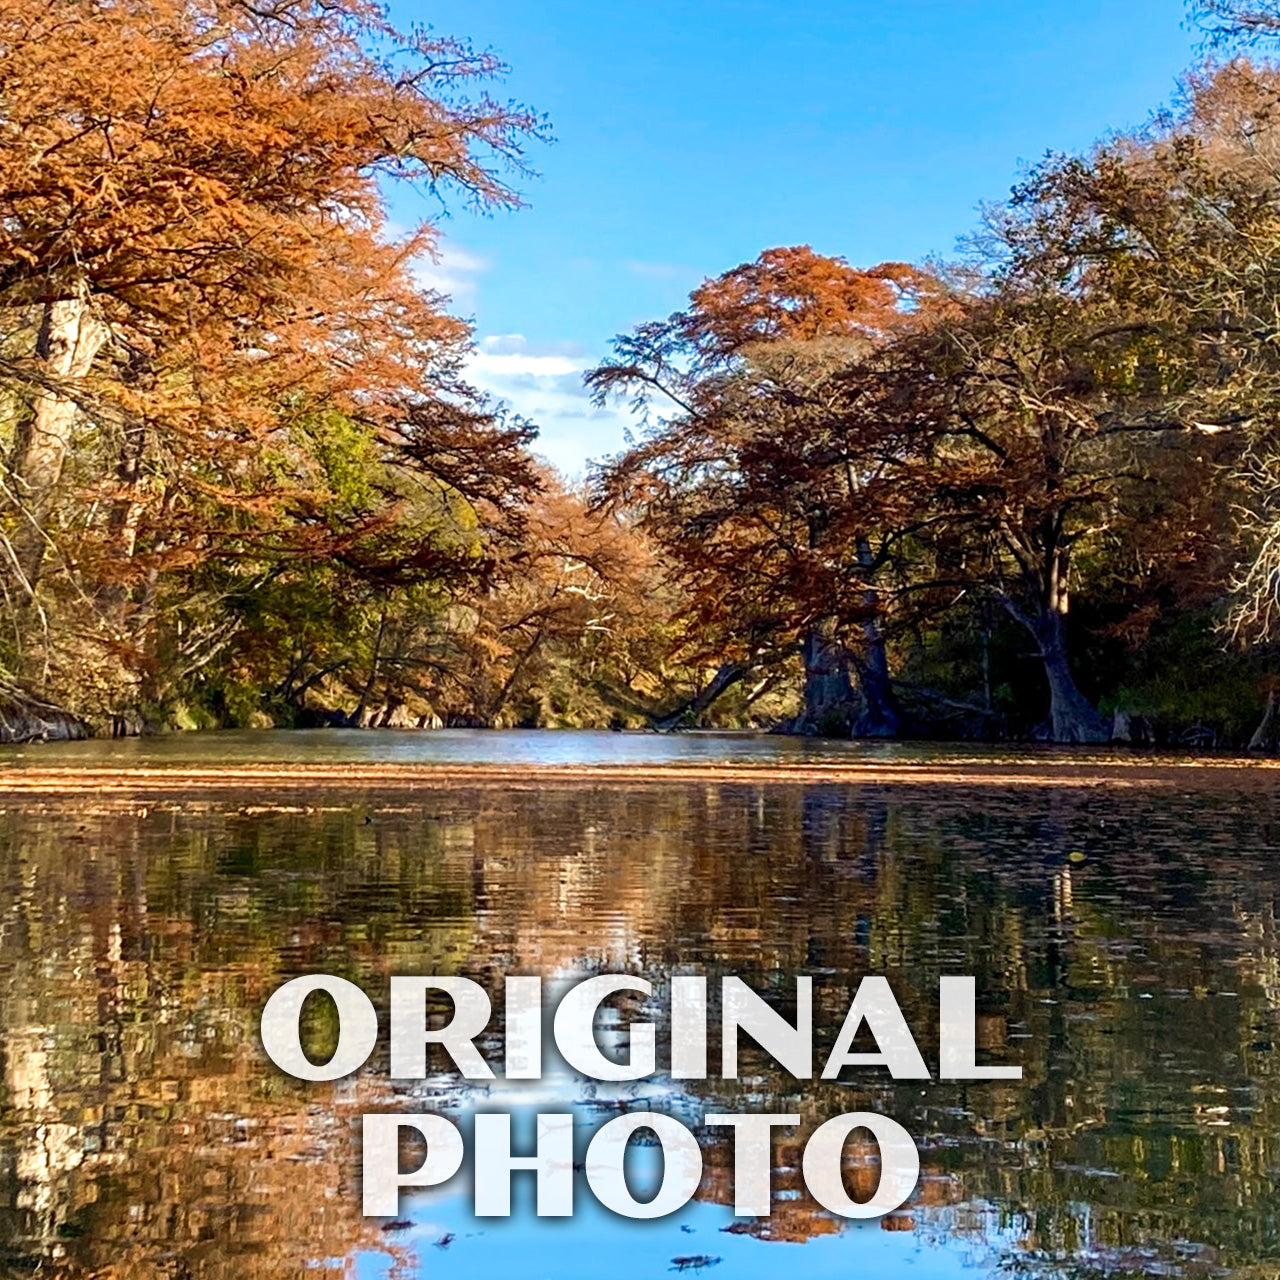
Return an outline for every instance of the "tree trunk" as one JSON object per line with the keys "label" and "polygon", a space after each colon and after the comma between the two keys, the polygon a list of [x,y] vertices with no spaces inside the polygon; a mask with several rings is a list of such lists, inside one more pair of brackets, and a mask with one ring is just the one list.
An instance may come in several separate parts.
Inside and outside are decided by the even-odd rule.
{"label": "tree trunk", "polygon": [[147,444],[146,429],[142,424],[132,423],[127,427],[115,473],[120,487],[120,495],[112,504],[108,524],[111,536],[110,553],[123,566],[127,565],[135,553],[143,506],[139,498],[143,462]]}
{"label": "tree trunk", "polygon": [[1269,689],[1266,708],[1262,719],[1252,736],[1247,749],[1251,752],[1267,752],[1276,750],[1280,732],[1280,686],[1274,685]]}
{"label": "tree trunk", "polygon": [[867,657],[856,664],[863,707],[852,729],[852,736],[856,738],[896,738],[901,733],[901,718],[890,674],[884,637],[876,623],[869,623],[864,627],[868,648]]}
{"label": "tree trunk", "polygon": [[828,637],[821,628],[816,628],[805,635],[802,650],[805,672],[804,711],[792,727],[792,731],[818,736],[833,737],[848,737],[851,730],[854,708],[854,696],[847,656],[843,648]]}
{"label": "tree trunk", "polygon": [[1050,694],[1051,740],[1056,743],[1069,744],[1104,743],[1110,740],[1109,725],[1076,684],[1068,661],[1065,614],[1056,610],[1046,608],[1035,622],[1033,633],[1037,639]]}
{"label": "tree trunk", "polygon": [[516,686],[517,681],[533,658],[537,653],[547,629],[549,618],[544,615],[533,637],[513,665],[496,696],[489,705],[485,719],[488,724],[496,727],[501,713]]}
{"label": "tree trunk", "polygon": [[368,707],[379,673],[382,646],[387,622],[387,612],[384,608],[381,613],[368,676],[356,708],[349,719],[353,727],[364,728],[369,727]]}
{"label": "tree trunk", "polygon": [[863,708],[852,729],[852,736],[860,738],[896,738],[901,731],[901,720],[890,674],[886,643],[879,617],[879,595],[871,583],[874,566],[874,556],[868,539],[858,539],[858,558],[869,585],[862,595],[868,619],[862,624],[867,656],[857,664],[860,690],[863,696]]}
{"label": "tree trunk", "polygon": [[33,593],[41,573],[48,541],[46,526],[72,435],[78,406],[69,385],[87,375],[109,332],[93,313],[85,292],[46,303],[35,352],[47,382],[34,393],[31,416],[25,421],[17,439],[10,468],[15,497],[21,506],[21,517],[14,538],[15,555],[27,590]]}
{"label": "tree trunk", "polygon": [[44,701],[6,681],[0,680],[0,743],[23,743],[33,741],[85,739],[92,736],[91,727],[73,713],[53,704]]}
{"label": "tree trunk", "polygon": [[740,663],[726,663],[719,668],[711,681],[692,698],[687,700],[671,712],[651,718],[652,727],[659,732],[668,732],[689,724],[696,724],[697,718],[731,687],[745,677],[750,668]]}

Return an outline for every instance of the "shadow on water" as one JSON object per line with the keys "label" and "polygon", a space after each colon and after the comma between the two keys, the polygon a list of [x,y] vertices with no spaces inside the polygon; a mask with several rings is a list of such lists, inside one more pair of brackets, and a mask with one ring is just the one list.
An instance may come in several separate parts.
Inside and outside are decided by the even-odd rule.
{"label": "shadow on water", "polygon": [[[532,791],[442,790],[424,797],[251,797],[244,801],[11,803],[0,831],[0,1274],[74,1277],[380,1275],[659,1276],[680,1256],[713,1260],[719,1277],[873,1275],[1276,1275],[1280,1270],[1280,955],[1276,927],[1280,801],[1264,791],[1023,790],[686,784]],[[709,1147],[700,1198],[673,1219],[625,1228],[586,1203],[571,1222],[474,1220],[461,1193],[409,1202],[403,1231],[359,1216],[356,1127],[361,1110],[467,1107],[450,1081],[390,1089],[383,1060],[340,1087],[294,1083],[265,1063],[255,1045],[257,1012],[284,976],[319,971],[344,974],[381,998],[390,973],[465,974],[498,991],[503,974],[635,970],[656,981],[686,969],[740,975],[785,1005],[794,974],[813,974],[819,1043],[830,1043],[861,975],[887,974],[929,1061],[936,1061],[935,995],[940,974],[977,974],[982,1052],[1024,1066],[1022,1082],[895,1084],[874,1071],[800,1084],[744,1045],[742,1079],[685,1084],[681,1096],[653,1081],[612,1102],[565,1078],[564,1105],[801,1111],[808,1126],[852,1109],[885,1110],[917,1136],[924,1172],[912,1204],[881,1223],[845,1228],[806,1197],[793,1139],[775,1150],[776,1213],[766,1222],[733,1224],[729,1148]],[[864,1158],[849,1169],[849,1185],[869,1195],[876,1168]],[[501,1062],[497,1028],[487,1050]]]}

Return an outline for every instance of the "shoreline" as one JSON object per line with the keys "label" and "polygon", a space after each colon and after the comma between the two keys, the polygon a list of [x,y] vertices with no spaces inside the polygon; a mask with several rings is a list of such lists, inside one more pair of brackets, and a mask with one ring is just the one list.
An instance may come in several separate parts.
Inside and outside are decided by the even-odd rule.
{"label": "shoreline", "polygon": [[1205,790],[1274,788],[1280,784],[1280,762],[1227,760],[1120,764],[1041,760],[1023,763],[995,763],[974,760],[912,763],[863,762],[777,764],[725,763],[555,765],[388,763],[241,764],[218,766],[75,767],[0,767],[0,796],[63,795],[213,793],[251,788],[278,791],[404,791],[473,788],[522,790],[590,786],[645,787],[659,785],[835,785],[873,787],[1088,788]]}

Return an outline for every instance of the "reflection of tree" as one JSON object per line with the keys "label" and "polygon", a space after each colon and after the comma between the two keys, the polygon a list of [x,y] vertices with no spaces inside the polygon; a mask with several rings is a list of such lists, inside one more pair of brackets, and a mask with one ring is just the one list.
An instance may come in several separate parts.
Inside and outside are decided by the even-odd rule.
{"label": "reflection of tree", "polygon": [[[42,1263],[42,1274],[205,1277],[310,1275],[316,1259],[342,1258],[362,1242],[383,1243],[361,1218],[348,1160],[337,1156],[360,1108],[360,1095],[331,1097],[287,1086],[251,1052],[258,1008],[280,973],[282,956],[272,941],[287,920],[293,957],[306,968],[317,950],[333,953],[332,925],[277,905],[225,862],[243,857],[253,839],[233,819],[184,833],[170,815],[83,813],[50,821],[12,818],[0,865],[5,901],[0,1037],[0,1170],[0,1239],[7,1262],[24,1270]],[[308,880],[312,871],[301,858],[290,870],[290,880]],[[343,967],[360,966],[360,950],[344,947]],[[292,903],[299,883],[289,883],[281,898]],[[341,840],[321,840],[318,848],[342,849]]]}
{"label": "reflection of tree", "polygon": [[[14,1264],[116,1275],[288,1275],[388,1238],[364,1229],[354,1186],[350,1117],[385,1088],[380,1068],[341,1094],[291,1085],[263,1067],[251,1044],[264,995],[288,972],[336,971],[380,992],[388,973],[462,972],[497,989],[504,973],[630,968],[661,980],[680,968],[739,974],[785,1004],[796,970],[816,975],[818,1024],[829,1043],[861,974],[886,973],[930,1057],[938,975],[977,974],[983,1051],[1023,1062],[1024,1081],[900,1087],[867,1073],[840,1085],[785,1080],[762,1055],[743,1050],[743,1080],[696,1086],[717,1109],[799,1109],[810,1124],[845,1110],[886,1110],[919,1136],[925,1172],[915,1203],[885,1227],[962,1235],[1035,1271],[1273,1266],[1280,1253],[1276,1182],[1280,1159],[1280,1098],[1273,1047],[1280,997],[1275,905],[1280,874],[1267,841],[1276,801],[1205,794],[994,793],[754,785],[458,791],[330,809],[310,798],[259,799],[260,807],[11,810],[0,846],[0,1055],[0,1249]],[[792,1194],[755,1233],[797,1240],[838,1227],[802,1194],[796,1149],[778,1150],[778,1186]],[[727,1202],[730,1152],[710,1149],[703,1195]],[[876,1173],[868,1151],[850,1146],[849,1184],[867,1193]]]}

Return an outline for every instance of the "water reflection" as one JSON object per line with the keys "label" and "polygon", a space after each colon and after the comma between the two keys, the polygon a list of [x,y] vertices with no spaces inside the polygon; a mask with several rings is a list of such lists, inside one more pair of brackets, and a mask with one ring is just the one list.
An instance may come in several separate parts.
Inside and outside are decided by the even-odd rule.
{"label": "water reflection", "polygon": [[[0,1274],[78,1277],[366,1275],[659,1275],[679,1256],[718,1258],[716,1280],[795,1271],[800,1276],[988,1273],[1006,1265],[1038,1274],[1273,1275],[1280,1264],[1280,1083],[1277,1079],[1277,799],[1255,785],[1246,797],[1222,782],[1192,793],[717,785],[448,791],[344,805],[309,794],[255,796],[252,803],[11,804],[0,832]],[[382,1069],[335,1088],[296,1084],[265,1066],[252,1044],[260,1004],[285,975],[326,970],[381,992],[390,973],[461,973],[497,988],[503,973],[635,969],[655,978],[689,967],[739,975],[782,999],[796,971],[816,975],[816,1021],[832,1037],[861,974],[887,974],[930,1061],[937,1060],[933,999],[941,973],[976,973],[983,997],[979,1038],[990,1057],[1023,1063],[1024,1081],[906,1087],[871,1076],[802,1088],[745,1048],[743,1080],[699,1082],[677,1106],[801,1111],[810,1124],[850,1109],[886,1110],[919,1137],[924,1171],[914,1204],[880,1225],[843,1230],[804,1195],[794,1140],[777,1148],[779,1209],[767,1224],[734,1223],[727,1208],[731,1151],[711,1148],[700,1201],[671,1221],[626,1228],[584,1205],[572,1222],[475,1222],[461,1193],[411,1203],[403,1231],[359,1217],[354,1128],[361,1109],[415,1108],[422,1098],[391,1092]],[[867,1163],[850,1170],[852,1186],[875,1181]],[[619,1105],[649,1105],[644,1088]]]}
{"label": "water reflection", "polygon": [[31,744],[0,755],[0,770],[40,767],[115,767],[266,763],[392,763],[594,765],[773,763],[788,764],[978,760],[1150,761],[1186,758],[1103,748],[1086,750],[1044,746],[1029,751],[1026,746],[834,740],[733,731],[697,731],[673,735],[639,731],[487,730],[449,729],[422,731],[320,729],[316,730],[249,730]]}

